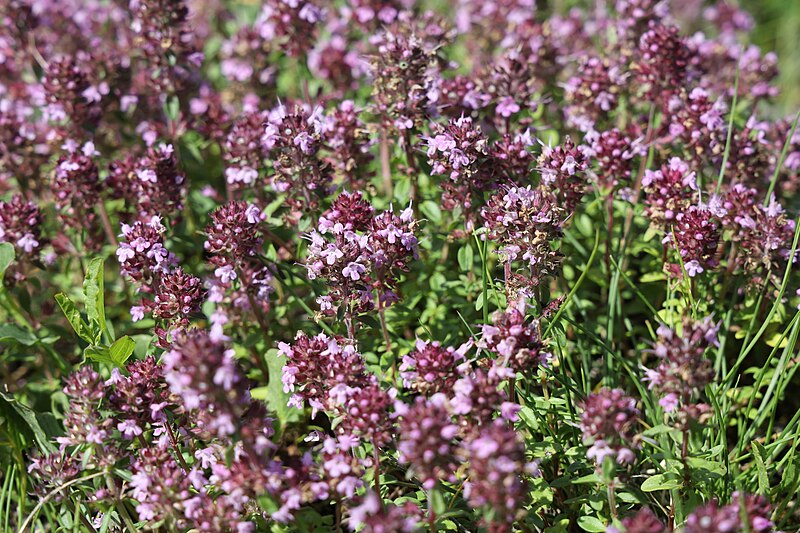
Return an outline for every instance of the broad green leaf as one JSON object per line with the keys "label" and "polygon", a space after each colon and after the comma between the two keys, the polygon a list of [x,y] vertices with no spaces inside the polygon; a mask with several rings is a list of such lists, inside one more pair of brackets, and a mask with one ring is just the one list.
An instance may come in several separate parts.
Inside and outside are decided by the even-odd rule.
{"label": "broad green leaf", "polygon": [[562,518],[557,520],[553,525],[545,529],[545,533],[565,533],[569,530],[570,522],[570,518]]}
{"label": "broad green leaf", "polygon": [[439,516],[445,513],[447,509],[447,505],[441,491],[433,489],[430,493],[430,497],[433,505],[433,509],[437,516]]}
{"label": "broad green leaf", "polygon": [[598,484],[602,482],[602,480],[598,474],[594,473],[576,478],[572,480],[572,484]]}
{"label": "broad green leaf", "polygon": [[9,265],[12,263],[15,257],[15,251],[14,246],[10,243],[0,243],[0,280],[2,280],[4,274]]}
{"label": "broad green leaf", "polygon": [[276,349],[271,349],[267,353],[265,357],[270,376],[267,387],[260,387],[251,391],[251,397],[265,401],[270,409],[275,412],[282,431],[289,422],[299,419],[300,411],[288,406],[290,395],[283,391],[282,375],[285,362],[285,356],[281,355]]}
{"label": "broad green leaf", "polygon": [[109,355],[114,365],[120,368],[124,366],[129,357],[133,354],[136,344],[134,340],[127,336],[123,336],[115,341],[109,348]]}
{"label": "broad green leaf", "polygon": [[439,224],[442,219],[442,215],[440,207],[438,203],[428,200],[426,200],[420,204],[420,210],[425,216],[428,220],[435,224]]}
{"label": "broad green leaf", "polygon": [[476,299],[475,307],[476,311],[478,311],[482,309],[484,304],[484,293],[482,292],[480,293],[479,293]]}
{"label": "broad green leaf", "polygon": [[112,359],[109,348],[105,346],[99,346],[93,345],[87,347],[84,351],[84,356],[89,359],[95,362],[113,367],[115,366],[114,360]]}
{"label": "broad green leaf", "polygon": [[463,272],[471,272],[473,267],[474,261],[474,254],[472,248],[468,243],[459,249],[458,254],[458,262],[460,267]]}
{"label": "broad green leaf", "polygon": [[4,324],[0,326],[0,343],[8,343],[15,342],[27,346],[31,346],[37,342],[37,338],[32,333],[13,324]]}
{"label": "broad green leaf", "polygon": [[42,427],[35,412],[29,407],[21,403],[11,396],[1,392],[0,393],[0,424],[9,424],[9,431],[15,431],[19,434],[21,434],[30,442],[35,442],[39,449],[45,453],[52,453],[55,449],[48,436]]}
{"label": "broad green leaf", "polygon": [[94,344],[95,340],[89,331],[89,328],[83,320],[80,313],[75,304],[71,299],[62,293],[54,295],[59,306],[77,335],[90,344]]}
{"label": "broad green leaf", "polygon": [[577,519],[578,526],[585,531],[592,532],[606,532],[606,525],[595,517],[591,516],[582,516]]}
{"label": "broad green leaf", "polygon": [[669,490],[679,488],[682,484],[679,477],[676,473],[669,472],[662,474],[657,474],[645,480],[641,487],[642,492],[651,492],[659,490]]}
{"label": "broad green leaf", "polygon": [[[104,308],[104,260],[98,257],[91,260],[87,268],[85,279],[83,284],[83,288],[85,299],[86,314],[90,322],[94,321],[98,324],[101,336],[106,329],[106,324]],[[101,340],[98,338],[94,343],[98,343]]]}
{"label": "broad green leaf", "polygon": [[644,274],[639,277],[639,281],[642,283],[649,283],[659,281],[665,281],[667,278],[666,274],[662,272],[649,272]]}
{"label": "broad green leaf", "polygon": [[178,119],[179,115],[179,101],[177,97],[172,97],[167,100],[165,107],[165,112],[170,119],[174,121]]}
{"label": "broad green leaf", "polygon": [[699,470],[703,472],[697,472],[698,479],[704,479],[708,478],[709,474],[717,475],[721,476],[725,475],[726,470],[723,463],[702,458],[687,458],[687,462],[693,470]]}

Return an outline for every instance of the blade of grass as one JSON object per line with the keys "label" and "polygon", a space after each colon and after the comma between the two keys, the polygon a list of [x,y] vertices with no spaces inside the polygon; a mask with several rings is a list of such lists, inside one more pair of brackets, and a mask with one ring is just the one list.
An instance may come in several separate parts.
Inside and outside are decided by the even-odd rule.
{"label": "blade of grass", "polygon": [[[729,115],[728,128],[723,158],[716,185],[715,193],[719,195],[725,171],[729,157],[731,143],[732,139],[733,125],[737,103],[740,71],[739,62],[737,62],[737,65],[734,82],[734,92]],[[701,172],[698,176],[698,189],[702,191],[702,184],[700,181]]]}
{"label": "blade of grass", "polygon": [[98,472],[69,481],[55,488],[42,498],[27,516],[18,529],[18,533],[28,532],[28,527],[38,514],[42,507],[46,504],[53,498],[64,490],[73,485],[83,482],[105,475],[105,471],[101,472]]}
{"label": "blade of grass", "polygon": [[[738,370],[745,358],[754,347],[763,334],[780,305],[787,286],[792,268],[793,262],[789,260],[786,267],[781,285],[778,293],[775,297],[774,303],[759,329],[747,345],[744,345],[735,363],[722,382],[723,384],[727,383]],[[794,258],[797,251],[798,239],[800,236],[800,218],[795,221],[796,227],[792,247],[789,257]]]}
{"label": "blade of grass", "polygon": [[545,331],[543,337],[546,338],[552,327],[558,320],[568,306],[577,290],[579,289],[593,264],[599,247],[600,239],[600,233],[598,229],[595,234],[595,240],[592,251],[583,271],[563,302],[555,316],[549,322],[548,326]]}

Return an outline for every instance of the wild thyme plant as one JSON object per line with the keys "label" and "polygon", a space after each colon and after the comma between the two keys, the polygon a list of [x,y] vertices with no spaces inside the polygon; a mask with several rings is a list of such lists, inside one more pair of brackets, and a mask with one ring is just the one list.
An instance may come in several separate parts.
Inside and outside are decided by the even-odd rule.
{"label": "wild thyme plant", "polygon": [[755,20],[732,0],[662,1],[404,0],[3,0],[0,11],[0,531],[157,531],[568,532],[684,533],[794,531],[800,530],[800,414],[797,342],[800,331],[797,216],[800,205],[800,116],[778,117],[778,57],[750,43]]}

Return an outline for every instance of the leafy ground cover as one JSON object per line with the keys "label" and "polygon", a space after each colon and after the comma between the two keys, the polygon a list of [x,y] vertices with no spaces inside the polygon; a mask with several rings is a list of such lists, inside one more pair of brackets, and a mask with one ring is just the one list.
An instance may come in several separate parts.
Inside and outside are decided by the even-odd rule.
{"label": "leafy ground cover", "polygon": [[625,0],[598,2],[340,0],[239,2],[219,0],[7,0],[0,5],[0,149],[0,531],[426,531],[667,532],[797,531],[800,526],[800,413],[797,342],[800,326],[797,265],[800,150],[797,117],[777,117],[778,58],[749,43],[754,19],[732,2]]}

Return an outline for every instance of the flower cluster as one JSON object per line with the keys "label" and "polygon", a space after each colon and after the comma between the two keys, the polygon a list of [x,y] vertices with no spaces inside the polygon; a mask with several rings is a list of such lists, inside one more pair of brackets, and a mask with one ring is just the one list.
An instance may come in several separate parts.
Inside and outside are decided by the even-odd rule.
{"label": "flower cluster", "polygon": [[[53,59],[48,63],[46,72],[42,84],[48,104],[45,112],[50,120],[56,122],[63,122],[67,120],[76,128],[96,124],[101,112],[99,104],[102,96],[98,88],[91,83],[89,74],[84,65],[80,64],[75,56],[64,55]],[[103,92],[109,92],[106,85]]]}
{"label": "flower cluster", "polygon": [[624,390],[603,388],[598,392],[589,395],[583,403],[583,412],[581,416],[581,429],[583,433],[584,440],[593,443],[586,455],[601,465],[606,457],[610,457],[620,463],[632,463],[635,459],[634,449],[639,446],[636,440],[638,421],[641,412],[636,408],[636,401],[625,394]]}
{"label": "flower cluster", "polygon": [[164,375],[171,392],[180,398],[182,405],[188,410],[195,410],[199,412],[197,422],[200,429],[222,437],[231,436],[236,430],[236,421],[240,418],[249,398],[246,389],[247,384],[234,359],[234,352],[212,339],[208,333],[202,330],[189,330],[178,335],[169,351],[164,354]]}
{"label": "flower cluster", "polygon": [[460,376],[459,368],[465,360],[465,355],[472,345],[471,343],[465,343],[457,349],[452,347],[444,347],[437,341],[425,341],[417,339],[414,350],[402,357],[402,362],[399,369],[405,387],[427,396],[452,390],[454,383]]}
{"label": "flower cluster", "polygon": [[453,386],[451,403],[454,414],[460,417],[459,423],[466,427],[476,427],[490,424],[499,412],[503,418],[512,421],[516,419],[519,406],[509,401],[507,391],[501,387],[507,379],[514,376],[501,367],[492,367],[487,370],[480,367],[470,371],[465,371],[463,377],[457,380]]}
{"label": "flower cluster", "polygon": [[73,151],[60,157],[57,162],[52,185],[57,205],[61,212],[63,221],[70,226],[80,226],[92,221],[96,215],[89,207],[96,205],[100,200],[101,186],[98,167],[92,158],[96,152],[93,143],[88,143],[79,151]]}
{"label": "flower cluster", "polygon": [[263,240],[258,229],[265,217],[260,209],[254,205],[235,201],[222,206],[210,214],[212,221],[206,229],[207,240],[204,245],[205,250],[212,255],[212,263],[225,271],[224,275],[217,272],[217,277],[235,277],[235,270],[248,260],[258,254]]}
{"label": "flower cluster", "polygon": [[684,39],[680,37],[678,28],[651,21],[648,30],[641,37],[639,43],[639,61],[636,66],[637,80],[641,85],[643,90],[653,102],[667,102],[675,92],[680,90],[686,85],[687,79],[692,73],[689,69],[693,59],[691,51]]}
{"label": "flower cluster", "polygon": [[374,492],[368,492],[357,505],[350,510],[349,526],[353,530],[363,526],[360,530],[369,533],[386,533],[390,532],[405,533],[413,533],[418,530],[418,524],[421,518],[419,508],[410,501],[401,506],[392,504],[388,505],[384,504]]}
{"label": "flower cluster", "polygon": [[581,147],[577,147],[568,136],[561,145],[555,147],[545,146],[538,161],[539,170],[541,174],[542,183],[546,190],[553,191],[558,200],[559,205],[570,212],[579,204],[585,191],[585,178],[583,174],[588,166],[584,152]]}
{"label": "flower cluster", "polygon": [[687,519],[685,529],[686,533],[720,533],[730,531],[750,531],[761,532],[774,530],[774,524],[770,519],[771,509],[767,500],[762,496],[743,494],[735,492],[731,503],[727,505],[721,505],[716,501],[711,501],[692,512]]}
{"label": "flower cluster", "polygon": [[175,256],[165,247],[164,236],[166,229],[160,216],[153,216],[146,222],[140,220],[131,225],[123,224],[121,236],[124,240],[120,244],[116,252],[120,267],[121,274],[133,281],[140,283],[144,291],[152,291],[157,286],[155,282],[160,276],[170,272],[176,262]]}
{"label": "flower cluster", "polygon": [[667,163],[663,165],[656,171],[646,170],[642,182],[645,193],[645,200],[648,214],[656,221],[661,222],[673,220],[679,212],[684,211],[691,204],[692,200],[697,194],[696,173],[681,159],[674,157]]}
{"label": "flower cluster", "polygon": [[116,250],[116,255],[120,265],[120,272],[126,277],[137,284],[139,292],[144,294],[143,299],[130,310],[133,321],[142,320],[146,313],[152,313],[154,318],[163,320],[169,328],[158,332],[162,343],[166,342],[165,335],[170,330],[187,326],[191,316],[198,313],[205,295],[201,280],[177,266],[177,258],[165,247],[163,236],[166,230],[159,216],[151,216],[147,222],[140,220],[131,225],[123,224],[121,237],[124,239]]}
{"label": "flower cluster", "polygon": [[541,338],[538,321],[526,322],[524,314],[517,309],[511,309],[505,312],[496,312],[492,318],[492,325],[483,325],[481,337],[478,343],[478,347],[496,355],[498,359],[495,364],[508,367],[515,372],[523,373],[546,364],[552,355],[545,351],[545,346]]}
{"label": "flower cluster", "polygon": [[183,85],[187,72],[182,66],[187,61],[196,63],[203,55],[198,56],[194,49],[188,23],[189,11],[184,0],[135,0],[131,5],[133,40],[145,61],[147,74],[156,81],[156,85],[161,91],[174,92]]}
{"label": "flower cluster", "polygon": [[[637,513],[622,520],[623,529],[621,531],[627,533],[663,533],[667,530],[665,526],[649,507],[643,507]],[[620,533],[619,529],[613,526],[608,528],[608,533]]]}
{"label": "flower cluster", "polygon": [[41,234],[42,217],[39,209],[34,203],[24,200],[21,195],[15,195],[8,201],[0,201],[0,242],[7,242],[13,244],[16,250],[17,254],[35,259],[44,244]]}
{"label": "flower cluster", "polygon": [[331,338],[322,333],[312,338],[300,331],[292,344],[282,343],[278,346],[280,351],[288,360],[283,369],[282,380],[285,392],[293,394],[289,404],[299,407],[306,401],[316,410],[327,410],[330,406],[331,391],[338,391],[350,384],[358,386],[366,384],[366,368],[362,357],[353,346],[340,337]]}
{"label": "flower cluster", "polygon": [[325,123],[322,133],[322,139],[330,151],[330,155],[326,159],[337,175],[343,179],[353,190],[363,189],[372,175],[369,166],[373,158],[370,149],[373,143],[365,124],[360,118],[357,110],[353,101],[345,100],[325,118]]}
{"label": "flower cluster", "polygon": [[181,267],[161,276],[152,301],[145,300],[145,311],[151,306],[153,318],[166,320],[174,326],[188,326],[190,315],[199,311],[203,298],[202,283],[200,279],[184,272]]}
{"label": "flower cluster", "polygon": [[591,145],[583,150],[587,159],[594,161],[597,166],[596,174],[597,182],[602,188],[610,190],[620,186],[629,186],[632,172],[633,161],[635,157],[644,155],[643,146],[636,140],[632,140],[618,129],[614,128],[592,135]]}
{"label": "flower cluster", "polygon": [[373,86],[373,99],[375,111],[381,118],[382,127],[388,131],[404,131],[421,127],[424,119],[435,101],[431,98],[436,94],[435,88],[437,79],[434,75],[437,67],[437,48],[441,43],[434,45],[425,41],[426,33],[432,30],[440,42],[443,38],[444,30],[432,25],[421,32],[417,32],[413,25],[403,26],[397,24],[388,28],[380,37],[380,43],[371,64],[374,79]]}
{"label": "flower cluster", "polygon": [[408,269],[409,262],[417,256],[416,224],[411,208],[404,209],[398,216],[391,210],[373,214],[373,209],[359,193],[343,193],[334,202],[332,208],[320,217],[318,227],[308,237],[310,242],[305,265],[310,279],[324,279],[328,285],[329,293],[317,299],[323,314],[328,315],[334,314],[340,305],[344,307],[346,317],[372,309],[376,306],[381,310],[398,300],[396,289],[400,274]]}
{"label": "flower cluster", "polygon": [[143,360],[129,364],[125,375],[118,371],[113,371],[112,376],[106,383],[108,390],[105,398],[113,410],[118,413],[116,429],[120,431],[123,438],[130,439],[140,437],[148,426],[162,423],[166,420],[165,407],[175,404],[177,400],[173,398],[164,379],[164,367],[156,362],[155,358],[151,356]]}
{"label": "flower cluster", "polygon": [[327,196],[332,175],[332,170],[320,153],[324,123],[320,107],[311,113],[298,105],[291,114],[282,106],[269,115],[262,142],[270,157],[275,174],[271,178],[271,187],[278,192],[287,193],[291,206],[296,209],[314,211],[319,207],[319,196]]}
{"label": "flower cluster", "polygon": [[150,147],[145,155],[137,161],[128,177],[132,181],[127,188],[128,195],[125,200],[130,201],[132,206],[137,206],[137,216],[169,215],[181,211],[185,187],[185,177],[179,167],[174,147],[170,144],[161,144]]}
{"label": "flower cluster", "polygon": [[[481,212],[489,238],[498,241],[501,259],[506,265],[506,283],[510,286],[531,286],[535,287],[541,283],[544,277],[556,273],[562,258],[560,252],[554,248],[554,242],[561,237],[563,224],[568,216],[551,194],[532,188],[511,187],[507,191],[498,193],[491,197]],[[518,278],[512,279],[510,264],[520,259],[527,265],[527,272]]]}
{"label": "flower cluster", "polygon": [[524,506],[527,495],[526,483],[520,474],[535,472],[535,465],[526,461],[524,449],[515,432],[505,421],[498,420],[485,426],[475,435],[463,443],[460,450],[462,458],[467,461],[470,480],[466,482],[464,488],[465,496],[472,506],[488,508],[486,524],[489,531],[507,531],[524,513]]}
{"label": "flower cluster", "polygon": [[423,488],[432,489],[439,480],[453,483],[457,479],[455,473],[458,467],[455,454],[456,449],[453,440],[459,432],[459,427],[452,422],[446,396],[442,393],[437,393],[428,399],[418,396],[415,403],[404,412],[398,428],[400,437],[397,446],[400,462],[411,465],[415,477],[422,481]]}
{"label": "flower cluster", "polygon": [[393,422],[388,414],[394,403],[394,391],[385,390],[371,373],[367,372],[363,358],[353,345],[340,338],[330,338],[323,334],[310,338],[300,331],[293,344],[281,343],[279,347],[281,353],[286,356],[287,362],[283,370],[282,380],[285,392],[294,392],[289,404],[300,408],[305,400],[316,410],[322,410],[334,417],[342,417],[336,429],[340,436],[357,440],[363,439],[377,447],[384,445],[391,439]]}
{"label": "flower cluster", "polygon": [[717,265],[716,253],[719,239],[719,228],[713,214],[709,209],[692,206],[687,210],[679,213],[675,216],[674,222],[669,226],[669,231],[663,239],[663,243],[668,243],[676,249],[680,256],[680,264],[670,265],[673,274],[680,275],[681,266],[691,278]]}
{"label": "flower cluster", "polygon": [[211,222],[206,229],[207,239],[204,244],[205,249],[210,255],[209,261],[214,268],[214,276],[209,282],[209,300],[217,305],[215,311],[211,317],[213,335],[220,340],[224,336],[222,332],[226,324],[239,320],[252,313],[258,321],[263,322],[263,315],[270,310],[270,296],[275,289],[272,285],[273,275],[269,265],[265,264],[260,256],[263,239],[261,232],[263,222],[265,218],[263,211],[254,205],[241,201],[233,201],[222,206],[211,213]]}
{"label": "flower cluster", "polygon": [[282,49],[289,55],[299,55],[305,53],[313,42],[309,37],[313,35],[318,24],[323,17],[323,9],[316,2],[288,2],[281,0],[271,0],[262,7],[257,24],[262,35],[266,38],[274,39],[279,42]]}
{"label": "flower cluster", "polygon": [[226,165],[225,174],[227,183],[233,186],[248,186],[254,184],[259,177],[259,172],[262,168],[265,150],[264,145],[264,124],[267,118],[263,112],[253,111],[243,115],[234,122],[226,136],[223,146],[224,152],[224,160]]}
{"label": "flower cluster", "polygon": [[659,404],[669,413],[677,413],[683,423],[699,419],[709,411],[709,406],[695,401],[706,385],[714,379],[714,371],[710,361],[703,356],[710,347],[717,347],[719,324],[714,322],[711,316],[701,320],[683,319],[680,332],[663,324],[657,330],[658,337],[651,352],[658,358],[658,364],[655,369],[646,369],[646,376],[650,389],[656,391],[660,396]]}

